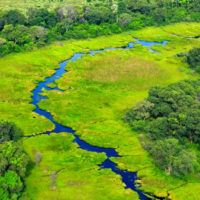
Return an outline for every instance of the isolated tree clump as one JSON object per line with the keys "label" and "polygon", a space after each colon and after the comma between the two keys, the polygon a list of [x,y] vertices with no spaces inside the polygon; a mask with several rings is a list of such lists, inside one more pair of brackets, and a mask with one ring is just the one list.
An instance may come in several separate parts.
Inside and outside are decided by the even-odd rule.
{"label": "isolated tree clump", "polygon": [[190,67],[199,73],[200,73],[200,48],[195,48],[191,50],[190,50],[187,56],[187,61]]}
{"label": "isolated tree clump", "polygon": [[132,22],[132,16],[130,14],[126,13],[122,13],[119,17],[119,23],[122,28],[126,27],[128,25]]}
{"label": "isolated tree clump", "polygon": [[180,145],[178,140],[174,138],[170,138],[168,139],[158,140],[153,144],[151,150],[150,148],[150,153],[151,153],[154,159],[155,163],[163,169],[169,174],[176,175],[182,175],[193,172],[195,167],[196,160],[196,156],[193,152],[186,150]]}
{"label": "isolated tree clump", "polygon": [[21,137],[23,135],[21,130],[13,123],[7,122],[1,122],[0,125],[0,144],[5,142],[6,141],[14,140],[15,141]]}
{"label": "isolated tree clump", "polygon": [[28,163],[29,159],[27,155],[24,151],[22,147],[17,140],[22,136],[22,132],[19,128],[18,129],[14,123],[6,122],[2,121],[0,124],[0,198],[3,200],[11,200],[9,199],[15,200],[19,199],[24,187],[23,178],[25,177]]}
{"label": "isolated tree clump", "polygon": [[181,175],[193,172],[197,168],[195,168],[197,161],[195,153],[193,150],[191,143],[198,144],[200,143],[200,103],[199,99],[200,89],[200,85],[199,81],[185,80],[170,85],[166,87],[152,87],[147,98],[126,111],[124,119],[131,126],[133,130],[145,132],[146,133],[143,142],[144,146],[151,154],[157,166],[164,170],[169,174],[176,175]]}

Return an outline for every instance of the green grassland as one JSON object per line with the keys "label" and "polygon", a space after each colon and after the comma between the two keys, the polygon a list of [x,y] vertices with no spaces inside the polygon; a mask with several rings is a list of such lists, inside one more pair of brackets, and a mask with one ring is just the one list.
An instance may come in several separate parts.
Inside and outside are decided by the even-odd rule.
{"label": "green grassland", "polygon": [[[34,152],[40,152],[42,155],[42,159],[39,165],[35,167],[30,173],[30,175],[26,180],[27,188],[21,199],[53,200],[57,199],[61,200],[88,199],[97,199],[101,200],[108,199],[138,199],[136,193],[130,190],[124,190],[123,185],[120,179],[120,176],[116,176],[111,170],[103,169],[105,170],[99,170],[97,165],[102,163],[106,157],[104,154],[93,153],[81,150],[77,146],[73,141],[73,136],[66,133],[61,134],[43,135],[37,137],[33,137],[28,139],[24,139],[23,143],[25,148],[34,161]],[[56,176],[54,179],[52,175]]]}
{"label": "green grassland", "polygon": [[[31,135],[54,129],[53,124],[47,120],[33,112],[34,106],[30,104],[31,100],[31,92],[36,86],[38,82],[54,73],[53,69],[58,68],[58,63],[69,58],[76,52],[86,52],[90,49],[95,50],[104,48],[125,46],[128,42],[133,41],[132,36],[143,40],[156,41],[170,40],[166,46],[153,46],[153,50],[161,52],[156,54],[149,52],[148,48],[137,44],[134,49],[109,51],[91,56],[87,55],[75,62],[69,63],[66,68],[69,72],[56,82],[59,88],[66,90],[64,93],[57,91],[44,91],[49,99],[42,100],[38,106],[52,113],[56,121],[64,125],[73,127],[82,138],[89,143],[98,146],[115,148],[124,157],[112,158],[120,168],[132,171],[138,171],[138,175],[141,179],[142,189],[147,192],[160,196],[169,196],[175,200],[189,199],[198,200],[197,194],[200,188],[199,176],[195,174],[179,179],[167,175],[156,167],[148,154],[142,147],[138,138],[138,133],[134,133],[122,120],[125,109],[132,106],[137,102],[147,96],[149,88],[154,85],[166,85],[179,80],[189,78],[197,78],[190,71],[183,59],[176,56],[177,53],[183,52],[200,45],[200,39],[190,40],[174,36],[170,33],[179,34],[179,29],[183,26],[182,36],[195,37],[198,33],[188,35],[192,27],[200,28],[200,24],[193,23],[189,24],[181,23],[170,27],[154,28],[148,28],[138,31],[88,40],[69,41],[61,43],[56,43],[33,52],[13,54],[1,59],[0,60],[0,114],[2,118],[14,122],[23,130],[25,135]],[[97,164],[99,164],[105,159],[105,155],[88,152],[78,149],[76,145],[72,143],[73,137],[68,134],[53,134],[49,136],[39,136],[23,139],[24,148],[34,162],[34,152],[42,152],[42,159],[39,166],[34,166],[26,179],[26,189],[22,199],[98,199],[137,199],[136,193],[124,189],[120,177],[114,174],[109,170],[98,170]],[[59,171],[54,186],[51,182],[51,174]],[[73,88],[67,91],[69,87]]]}
{"label": "green grassland", "polygon": [[64,60],[69,58],[76,52],[84,52],[91,48],[95,49],[106,48],[112,46],[122,46],[126,44],[133,39],[125,33],[125,34],[113,36],[108,38],[103,37],[89,41],[88,40],[82,41],[68,41],[65,43],[56,43],[54,44],[33,52],[30,52],[10,55],[0,60],[0,66],[2,66],[0,69],[0,114],[2,119],[6,119],[14,122],[23,130],[25,135],[29,135],[36,134],[49,130],[53,130],[54,126],[51,122],[31,111],[36,107],[30,104],[31,100],[31,92],[36,86],[38,82],[43,81],[45,77],[50,76],[54,73],[54,69],[59,67],[58,63]]}
{"label": "green grassland", "polygon": [[[46,8],[49,10],[53,10],[57,8],[62,8],[67,6],[71,6],[71,5],[80,7],[84,5],[89,5],[97,3],[102,3],[102,1],[98,0],[92,0],[91,2],[87,2],[87,0],[1,0],[0,3],[0,9],[5,10],[17,9],[22,11],[22,12],[26,13],[29,8]],[[103,2],[105,3],[106,6],[109,2],[108,0],[107,0]],[[118,1],[113,1],[113,3],[116,2]]]}
{"label": "green grassland", "polygon": [[71,5],[78,5],[85,4],[85,0],[62,0],[64,1],[56,0],[3,0],[5,1],[0,1],[0,9],[6,10],[15,9],[19,9],[25,12],[28,8],[39,7],[43,8],[54,9],[58,7],[61,7]]}
{"label": "green grassland", "polygon": [[[187,66],[178,58],[174,56],[181,51],[186,51],[199,44],[196,40],[184,41],[183,39],[175,37],[170,34],[166,36],[166,32],[161,30],[159,34],[163,33],[162,38],[171,42],[166,46],[156,46],[153,48],[161,52],[161,54],[151,54],[148,49],[139,45],[133,49],[125,51],[121,50],[106,52],[93,56],[85,56],[77,62],[71,62],[66,69],[70,71],[62,77],[64,78],[57,81],[59,88],[67,90],[69,87],[73,89],[60,94],[56,92],[46,92],[49,99],[41,102],[40,107],[51,112],[54,116],[56,121],[65,125],[69,125],[75,129],[82,138],[91,144],[99,146],[118,148],[116,150],[124,157],[118,158],[113,158],[113,161],[117,162],[121,168],[133,171],[139,171],[138,175],[142,178],[142,183],[143,189],[147,192],[152,192],[157,196],[166,196],[171,193],[173,197],[173,189],[184,185],[185,181],[168,176],[156,169],[151,160],[141,147],[137,137],[133,137],[133,133],[121,121],[125,109],[146,96],[149,88],[154,85],[165,85],[182,79],[189,78]],[[142,32],[150,31],[145,29],[135,33],[130,33],[135,37]],[[150,36],[158,33],[157,28],[155,28]],[[64,105],[59,109],[56,105]],[[180,72],[181,67],[185,72]]]}
{"label": "green grassland", "polygon": [[[187,38],[200,36],[200,28],[199,23],[194,23],[196,22],[192,23],[179,23],[165,26],[159,27],[154,27],[152,30],[152,27],[148,27],[144,29],[140,30],[137,31],[133,33],[133,36],[139,39],[147,41],[155,41],[160,42],[164,40],[168,40],[170,41],[176,39],[176,41],[177,43],[177,40],[182,41],[184,43],[188,41],[189,42],[188,40],[183,40],[184,38],[184,37]],[[176,36],[182,36],[183,38],[179,37]],[[183,49],[185,46],[187,45],[183,45]]]}

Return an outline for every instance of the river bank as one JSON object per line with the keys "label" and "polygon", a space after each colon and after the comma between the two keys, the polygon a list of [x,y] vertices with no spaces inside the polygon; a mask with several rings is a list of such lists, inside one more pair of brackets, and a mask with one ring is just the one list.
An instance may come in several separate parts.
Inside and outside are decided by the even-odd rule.
{"label": "river bank", "polygon": [[[106,52],[92,56],[86,55],[75,63],[70,63],[67,67],[68,72],[56,83],[59,88],[67,91],[43,91],[49,97],[39,103],[39,107],[53,114],[55,121],[63,125],[72,127],[83,140],[92,145],[109,148],[115,148],[121,157],[111,158],[112,161],[117,163],[120,169],[138,172],[138,176],[142,179],[142,189],[146,192],[153,193],[157,196],[166,196],[173,189],[176,196],[176,188],[183,185],[182,181],[166,175],[155,167],[150,157],[142,148],[138,139],[138,133],[133,133],[121,120],[125,108],[145,97],[150,86],[157,84],[164,85],[182,79],[190,77],[187,67],[179,58],[171,57],[182,49],[187,50],[198,43],[190,40],[186,42],[169,34],[166,39],[170,41],[166,46],[151,46],[161,54],[152,54],[146,47],[136,44],[134,49],[125,51],[121,50]],[[137,195],[129,189],[125,190],[120,177],[113,174],[111,170],[98,170],[98,166],[105,160],[105,155],[76,150],[76,145],[64,144],[74,140],[64,134],[53,136],[38,136],[30,139],[24,139],[24,147],[34,161],[34,148],[36,152],[42,152],[43,158],[40,165],[34,167],[26,181],[27,187],[25,195],[38,199],[50,197],[64,199],[66,194],[70,195],[69,199],[79,197],[83,199],[88,198],[92,199],[97,192],[100,200],[104,193],[108,199],[115,197],[114,199],[136,199]],[[27,136],[53,130],[55,126],[52,122],[33,112],[35,105],[29,105],[31,93],[27,93],[35,88],[34,83],[41,82],[48,73],[49,77],[54,73],[53,69],[58,68],[57,62],[69,58],[76,52],[88,53],[90,48],[96,50],[111,47],[122,47],[133,41],[131,34],[135,37],[134,33],[96,39],[89,41],[78,41],[50,46],[39,51],[28,54],[10,56],[1,61],[5,67],[16,66],[12,73],[17,72],[18,76],[23,75],[23,79],[16,79],[16,75],[2,73],[3,77],[12,78],[19,83],[13,87],[12,96],[8,92],[1,96],[1,112],[4,117],[12,120],[22,128]],[[65,167],[57,176],[55,185],[51,185],[51,175]],[[0,89],[6,91],[6,87],[10,89],[9,81],[8,84]],[[41,183],[35,184],[37,179],[41,179]],[[84,170],[93,172],[87,175]],[[154,35],[162,33],[155,30]],[[80,161],[77,170],[76,161]],[[93,156],[88,162],[88,155]],[[179,71],[180,67],[183,67],[183,72]],[[92,176],[94,180],[89,182],[85,179],[92,180]],[[15,57],[15,63],[11,60]],[[102,181],[103,187],[99,185]]]}

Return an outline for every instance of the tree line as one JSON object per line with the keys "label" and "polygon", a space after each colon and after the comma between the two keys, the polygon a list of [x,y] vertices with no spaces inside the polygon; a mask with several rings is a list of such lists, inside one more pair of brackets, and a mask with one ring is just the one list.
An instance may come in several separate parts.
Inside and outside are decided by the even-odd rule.
{"label": "tree line", "polygon": [[92,38],[104,35],[114,34],[129,30],[136,30],[146,26],[156,26],[183,21],[200,21],[200,2],[197,0],[178,0],[174,1],[164,0],[160,0],[156,1],[152,0],[120,0],[116,3],[112,2],[112,0],[96,3],[91,0],[87,0],[87,4],[83,6],[67,6],[50,10],[46,8],[29,8],[26,14],[24,14],[18,10],[10,10],[8,11],[0,10],[0,56],[3,56],[12,52],[28,51],[56,40],[64,40],[72,38],[76,39],[83,38]]}
{"label": "tree line", "polygon": [[17,128],[15,124],[3,121],[1,121],[0,124],[0,179],[0,196],[2,200],[18,200],[21,195],[25,186],[24,185],[24,179],[26,175],[28,163],[29,163],[29,159],[27,155],[21,145],[20,145],[18,140],[23,136],[22,131],[18,128]]}
{"label": "tree line", "polygon": [[34,149],[33,150],[34,159],[35,160],[31,161],[28,155],[25,151],[22,144],[22,140],[23,134],[22,130],[17,127],[14,123],[5,121],[0,121],[0,200],[19,200],[22,195],[25,189],[25,184],[24,180],[28,175],[33,166],[39,166],[42,159],[42,154]]}
{"label": "tree line", "polygon": [[126,111],[124,119],[134,130],[146,133],[141,138],[144,148],[149,151],[158,167],[164,170],[168,173],[176,176],[185,175],[196,171],[200,172],[200,159],[197,154],[200,142],[200,81],[185,80],[170,85],[166,87],[152,87],[149,92],[148,96],[145,100],[141,101],[131,108]]}

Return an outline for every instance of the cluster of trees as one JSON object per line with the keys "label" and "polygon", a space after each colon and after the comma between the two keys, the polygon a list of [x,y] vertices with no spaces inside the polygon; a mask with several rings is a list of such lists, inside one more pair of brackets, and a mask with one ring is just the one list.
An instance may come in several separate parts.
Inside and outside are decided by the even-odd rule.
{"label": "cluster of trees", "polygon": [[176,176],[183,175],[194,172],[197,165],[198,165],[197,160],[196,154],[194,152],[186,150],[183,144],[182,146],[177,139],[173,138],[166,138],[168,139],[163,138],[162,140],[157,140],[153,143],[149,144],[148,149],[153,157],[155,161],[155,163],[168,173]]}
{"label": "cluster of trees", "polygon": [[27,166],[29,160],[27,155],[24,151],[20,144],[16,141],[22,136],[22,132],[14,125],[16,124],[5,122],[1,122],[0,125],[0,196],[2,200],[10,200],[8,199],[16,200],[20,197],[22,192],[24,188],[23,178],[24,178],[26,174]]}
{"label": "cluster of trees", "polygon": [[120,32],[131,29],[133,30],[141,28],[145,26],[158,25],[162,25],[175,22],[184,21],[200,21],[200,2],[197,0],[178,0],[174,1],[168,0],[119,0],[116,2],[112,2],[112,0],[96,3],[91,0],[87,0],[88,3],[83,6],[68,6],[49,11],[47,8],[30,8],[25,15],[18,10],[0,11],[0,57],[11,52],[18,52],[26,50],[30,50],[34,48],[45,44],[55,40],[62,40],[72,38],[83,38],[96,37],[102,35],[107,35]]}
{"label": "cluster of trees", "polygon": [[191,143],[200,144],[200,82],[198,81],[185,80],[170,85],[166,87],[159,87],[157,86],[150,89],[148,97],[144,100],[140,102],[126,112],[124,119],[135,131],[142,131],[146,133],[143,142],[145,148],[150,152],[154,159],[156,164],[170,174],[177,175],[193,172],[198,166],[199,161],[194,151],[190,149]]}
{"label": "cluster of trees", "polygon": [[200,73],[200,48],[195,48],[191,50],[190,50],[187,55],[186,57],[187,59],[187,63],[189,64],[190,68],[194,70],[198,73]]}

